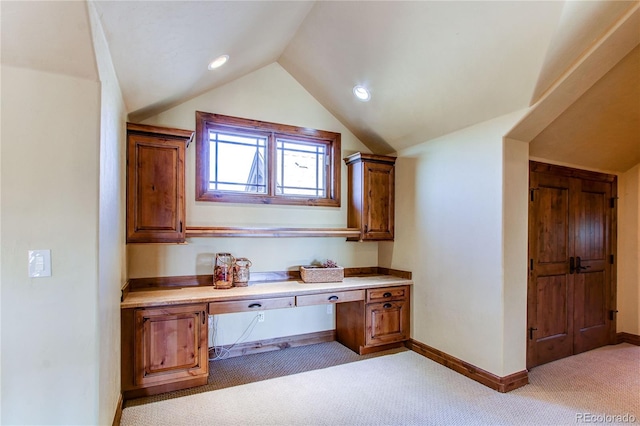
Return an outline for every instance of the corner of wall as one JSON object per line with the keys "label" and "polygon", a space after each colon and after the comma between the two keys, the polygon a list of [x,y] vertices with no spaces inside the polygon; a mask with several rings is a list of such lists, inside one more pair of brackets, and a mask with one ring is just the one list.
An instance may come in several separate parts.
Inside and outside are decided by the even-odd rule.
{"label": "corner of wall", "polygon": [[640,335],[640,217],[640,163],[629,170],[619,175],[618,184],[618,234],[617,249],[618,253],[617,280],[617,331]]}
{"label": "corner of wall", "polygon": [[529,143],[505,137],[503,141],[504,150],[503,155],[503,270],[504,276],[503,307],[504,311],[503,322],[503,376],[526,370],[526,343],[524,330],[526,330],[527,280],[526,263],[527,265],[528,214]]}
{"label": "corner of wall", "polygon": [[125,154],[126,140],[125,133],[126,113],[121,91],[112,60],[107,42],[94,1],[89,1],[87,5],[90,19],[93,45],[101,86],[100,126],[99,191],[98,256],[98,288],[96,333],[98,350],[97,424],[110,424],[113,420],[114,413],[118,405],[121,392],[120,377],[120,291],[123,286],[126,275],[125,214],[125,170],[126,158]]}

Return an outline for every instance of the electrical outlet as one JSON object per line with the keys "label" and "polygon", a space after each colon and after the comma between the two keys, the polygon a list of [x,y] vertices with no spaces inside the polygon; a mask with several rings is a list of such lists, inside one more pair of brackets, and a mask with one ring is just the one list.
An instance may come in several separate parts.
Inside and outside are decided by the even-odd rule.
{"label": "electrical outlet", "polygon": [[333,304],[327,304],[326,307],[326,313],[329,314],[333,314]]}
{"label": "electrical outlet", "polygon": [[265,318],[264,311],[259,311],[257,314],[258,318],[258,322],[264,322]]}

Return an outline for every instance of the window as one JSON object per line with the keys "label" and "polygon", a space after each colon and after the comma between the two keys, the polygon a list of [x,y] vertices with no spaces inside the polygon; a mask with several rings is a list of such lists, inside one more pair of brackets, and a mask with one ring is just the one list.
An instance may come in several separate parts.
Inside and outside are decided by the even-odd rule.
{"label": "window", "polygon": [[197,111],[196,119],[196,200],[247,203],[285,204],[340,207],[340,134],[331,132],[207,113]]}

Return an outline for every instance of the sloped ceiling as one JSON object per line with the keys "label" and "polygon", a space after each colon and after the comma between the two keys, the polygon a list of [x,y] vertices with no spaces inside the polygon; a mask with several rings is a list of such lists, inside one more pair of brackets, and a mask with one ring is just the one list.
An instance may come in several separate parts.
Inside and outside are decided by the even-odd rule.
{"label": "sloped ceiling", "polygon": [[638,83],[640,72],[640,44],[599,80],[577,101],[568,108],[538,135],[530,142],[530,156],[561,162],[579,164],[585,167],[616,171],[626,171],[640,162],[640,87]]}
{"label": "sloped ceiling", "polygon": [[78,77],[98,81],[98,75],[86,6],[85,2],[17,1],[0,1],[1,31],[1,64]]}
{"label": "sloped ceiling", "polygon": [[619,19],[638,2],[612,1],[568,1],[563,6],[562,13],[552,40],[549,45],[543,66],[540,72],[539,79],[533,94],[531,104],[535,103],[561,78],[563,73],[572,67],[576,61],[604,36]]}
{"label": "sloped ceiling", "polygon": [[[548,46],[562,11],[561,2],[367,2],[366,6],[360,2],[317,2],[279,61],[311,94],[350,127],[354,134],[376,152],[392,152],[528,106]],[[372,100],[367,103],[358,102],[350,93],[354,84],[364,84],[372,90]]]}
{"label": "sloped ceiling", "polygon": [[[141,120],[276,61],[312,7],[313,2],[224,1],[99,1],[95,4],[101,19],[125,102],[133,121]],[[229,54],[231,59],[225,66],[212,72],[207,67],[210,61],[223,54]]]}
{"label": "sloped ceiling", "polygon": [[[638,8],[639,1],[391,1],[95,1],[83,2],[2,2],[2,63],[70,74],[84,78],[97,78],[94,60],[86,60],[92,53],[87,5],[97,8],[131,121],[140,121],[276,61],[375,153],[390,153],[430,139],[540,102],[582,56],[632,8]],[[615,108],[607,112],[590,106],[611,104],[612,91],[595,88],[574,102],[585,102],[585,106],[555,114],[553,124],[527,135],[537,153],[577,165],[575,151],[601,159],[602,144],[590,142],[579,147],[582,139],[601,140],[615,127],[632,127],[640,121],[636,107],[640,72],[633,74],[638,62],[631,58],[625,66],[630,72],[613,71],[607,78],[618,82],[602,81],[602,87],[627,87],[625,96],[616,90]],[[355,84],[366,84],[372,91],[372,100],[366,104],[356,100],[351,91]],[[207,69],[208,62],[220,54],[231,55],[228,64],[214,72]],[[626,163],[605,162],[588,166],[620,172]],[[627,148],[616,149],[616,156],[630,156],[634,141]],[[558,149],[558,139],[569,140],[570,149]],[[576,124],[575,119],[590,124],[588,132]]]}

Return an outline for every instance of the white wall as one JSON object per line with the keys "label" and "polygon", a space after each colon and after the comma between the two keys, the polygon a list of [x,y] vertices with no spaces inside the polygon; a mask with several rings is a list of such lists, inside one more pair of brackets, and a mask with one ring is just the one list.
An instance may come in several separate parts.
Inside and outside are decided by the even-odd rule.
{"label": "white wall", "polygon": [[[524,277],[518,266],[526,268],[526,215],[524,219],[524,233],[517,228],[522,226],[522,219],[515,222],[505,221],[504,214],[522,210],[522,197],[517,197],[513,206],[505,195],[523,191],[526,197],[527,179],[522,176],[527,167],[528,147],[514,141],[503,142],[503,136],[523,114],[514,113],[438,138],[398,153],[396,191],[396,237],[394,243],[380,244],[379,265],[412,271],[414,282],[412,305],[412,337],[420,341],[499,376],[504,376],[525,369],[525,344],[522,331],[526,326],[526,269]],[[517,180],[508,181],[513,173]],[[508,256],[504,250],[513,250]],[[505,266],[505,260],[514,264]],[[521,326],[520,333],[513,331]]]}
{"label": "white wall", "polygon": [[[99,151],[100,88],[98,82],[2,65],[1,155],[2,192],[1,215],[3,227],[1,239],[2,289],[2,424],[96,424],[99,361],[98,352],[96,302],[99,296],[97,283]],[[27,278],[27,253],[29,249],[51,249],[53,275],[48,278]]]}
{"label": "white wall", "polygon": [[[211,262],[216,252],[230,252],[236,256],[247,257],[254,263],[250,271],[272,271],[297,270],[298,266],[330,258],[347,267],[376,266],[378,258],[378,242],[359,243],[347,242],[343,238],[190,238],[187,245],[128,245],[128,277],[133,278],[141,277],[212,274]],[[370,152],[365,146],[305,90],[278,64],[274,63],[231,83],[197,97],[145,121],[149,124],[195,130],[195,110],[318,129],[341,133],[342,158],[356,151]],[[195,202],[195,145],[187,149],[186,170],[187,226],[270,226],[293,227],[346,227],[347,168],[342,161],[341,184],[342,206],[338,208]],[[330,329],[334,329],[334,316],[326,314],[325,306],[267,312],[265,323],[260,323],[246,340],[251,341]],[[253,318],[253,314],[219,316],[220,339],[217,343],[234,343]]]}
{"label": "white wall", "polygon": [[617,318],[617,331],[640,335],[640,163],[619,176],[618,185],[618,225],[617,308],[619,312]]}
{"label": "white wall", "polygon": [[120,303],[121,289],[126,281],[125,218],[125,133],[126,113],[120,89],[101,24],[93,3],[88,2],[94,46],[101,85],[100,136],[99,216],[98,259],[98,322],[96,332],[99,342],[98,424],[106,425],[111,424],[118,405],[121,388],[120,352],[121,348],[120,333]]}

